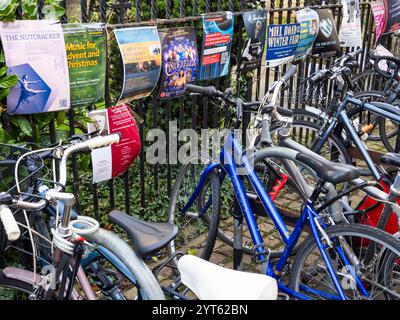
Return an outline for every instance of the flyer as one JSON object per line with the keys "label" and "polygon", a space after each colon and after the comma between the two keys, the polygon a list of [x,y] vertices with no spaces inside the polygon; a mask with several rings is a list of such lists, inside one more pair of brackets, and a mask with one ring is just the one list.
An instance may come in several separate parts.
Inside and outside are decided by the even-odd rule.
{"label": "flyer", "polygon": [[202,55],[201,60],[199,80],[208,80],[217,78],[228,74],[230,65],[231,46],[232,44],[234,19],[232,12],[221,12],[219,13],[212,13],[202,14],[203,28]]}
{"label": "flyer", "polygon": [[18,83],[11,90],[7,98],[7,108],[10,113],[21,114],[28,114],[64,110],[70,108],[70,94],[69,77],[64,39],[61,25],[58,21],[52,20],[23,20],[25,21],[4,22],[0,23],[0,31],[2,44],[4,51],[9,74],[13,74],[18,76]]}
{"label": "flyer", "polygon": [[319,28],[319,17],[316,11],[308,8],[303,9],[296,12],[296,18],[298,23],[300,23],[300,36],[295,56],[297,58],[311,54],[314,41],[316,39]]}
{"label": "flyer", "polygon": [[68,63],[70,84],[71,106],[77,107],[86,106],[92,106],[103,103],[105,98],[105,82],[106,60],[106,41],[104,31],[104,25],[100,24],[63,24],[64,37]]}
{"label": "flyer", "polygon": [[319,55],[321,57],[325,57],[336,56],[341,54],[340,45],[337,31],[335,23],[331,9],[315,9],[318,14],[320,22],[318,35],[314,43],[313,54]]}
{"label": "flyer", "polygon": [[298,45],[300,37],[300,31],[301,27],[299,22],[294,24],[274,25],[268,25],[267,38],[266,67],[274,67],[292,60],[294,59]]}
{"label": "flyer", "polygon": [[149,96],[156,86],[161,70],[161,47],[158,32],[156,27],[136,27],[132,28],[118,29],[114,30],[117,41],[121,52],[124,68],[124,76],[122,92],[118,104],[127,103],[133,100]]}
{"label": "flyer", "polygon": [[339,32],[339,39],[341,47],[358,47],[362,46],[361,29],[361,20],[360,15],[359,0],[341,0],[342,5],[343,9],[342,10],[343,14]]}
{"label": "flyer", "polygon": [[379,2],[371,2],[371,8],[375,23],[375,37],[377,43],[384,29],[385,25],[385,6],[383,2],[381,1],[377,1]]}
{"label": "flyer", "polygon": [[266,26],[266,11],[262,10],[253,11],[243,13],[243,18],[246,31],[246,38],[243,51],[240,58],[239,69],[241,71],[250,71],[256,69],[260,65],[264,49],[265,42]]}
{"label": "flyer", "polygon": [[160,36],[162,43],[162,62],[163,60],[162,77],[159,93],[159,99],[167,99],[181,96],[185,94],[185,84],[194,82],[197,78],[198,58],[196,35],[194,27],[184,27],[182,28],[178,28],[164,29],[159,31]]}
{"label": "flyer", "polygon": [[119,143],[110,146],[92,150],[91,156],[93,171],[93,183],[105,181],[123,174],[127,170],[139,153],[141,145],[140,138],[137,126],[131,110],[126,104],[100,110],[95,110],[88,113],[88,116],[93,119],[93,123],[88,123],[88,132],[96,132],[97,135],[106,135],[114,133],[121,133],[121,139]]}

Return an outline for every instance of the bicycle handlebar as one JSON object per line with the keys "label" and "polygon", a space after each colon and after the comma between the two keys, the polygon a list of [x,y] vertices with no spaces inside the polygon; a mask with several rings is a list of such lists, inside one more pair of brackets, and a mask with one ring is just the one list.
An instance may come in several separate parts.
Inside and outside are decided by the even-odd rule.
{"label": "bicycle handlebar", "polygon": [[[400,69],[400,59],[396,57],[392,56],[376,55],[373,50],[369,50],[369,56],[374,62],[373,66],[375,71],[382,76],[387,79],[391,79],[392,77],[397,75]],[[389,62],[389,61],[394,63],[396,65],[395,66],[391,68],[395,71],[393,73],[386,71],[385,71],[379,68],[379,63],[381,60],[385,60]],[[390,67],[388,63],[387,63],[389,68]]]}
{"label": "bicycle handlebar", "polygon": [[14,216],[8,206],[4,205],[0,205],[0,219],[6,232],[8,240],[11,241],[15,241],[19,239],[20,235],[20,230],[18,225],[14,217]]}
{"label": "bicycle handlebar", "polygon": [[[30,202],[19,199],[13,199],[9,206],[17,209],[30,210],[41,210],[47,206],[48,201],[54,200],[58,200],[60,197],[61,186],[65,186],[66,182],[67,174],[67,161],[68,157],[75,153],[80,152],[97,149],[111,145],[120,141],[121,137],[120,133],[116,133],[109,135],[105,136],[101,136],[89,139],[86,141],[80,142],[69,147],[64,150],[64,153],[59,166],[60,170],[59,186],[57,188],[48,190],[45,194],[43,199],[37,202]],[[67,193],[62,193],[64,198],[69,197]]]}

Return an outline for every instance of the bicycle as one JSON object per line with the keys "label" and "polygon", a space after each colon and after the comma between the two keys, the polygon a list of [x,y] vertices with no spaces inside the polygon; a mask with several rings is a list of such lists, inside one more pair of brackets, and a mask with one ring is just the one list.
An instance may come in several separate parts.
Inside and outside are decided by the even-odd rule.
{"label": "bicycle", "polygon": [[[211,173],[219,175],[220,183],[227,175],[232,183],[239,206],[251,233],[253,243],[254,261],[261,263],[266,274],[277,279],[279,288],[282,292],[299,299],[321,298],[340,299],[347,299],[346,293],[352,297],[368,297],[368,290],[360,279],[360,260],[351,260],[355,257],[361,257],[364,240],[370,243],[379,243],[374,253],[382,253],[380,262],[386,263],[385,273],[379,275],[387,280],[390,273],[395,266],[390,259],[399,254],[399,241],[387,233],[367,226],[350,224],[336,225],[329,215],[317,214],[313,204],[317,201],[320,194],[325,190],[324,185],[326,181],[334,184],[347,182],[355,179],[360,175],[356,168],[342,164],[334,164],[317,155],[311,156],[291,149],[279,147],[272,147],[269,151],[271,157],[285,159],[295,162],[306,168],[317,173],[320,178],[317,186],[310,196],[292,233],[290,234],[279,213],[276,209],[255,172],[251,163],[251,159],[257,159],[257,150],[250,159],[243,151],[241,145],[238,141],[233,130],[226,137],[220,156],[221,162],[212,162],[208,164],[198,179],[197,185],[187,203],[180,211],[182,215],[196,200]],[[243,184],[237,172],[238,168],[242,169],[285,243],[285,248],[277,263],[273,265],[268,256],[269,252],[262,238],[256,222]],[[304,243],[300,252],[296,255],[290,275],[289,286],[283,285],[282,276],[290,266],[289,261],[290,252],[296,244],[305,225],[309,227],[312,233]],[[246,109],[246,104],[240,103],[212,87],[201,87],[187,84],[188,91],[210,96],[214,98],[218,97],[239,109]],[[329,279],[327,292],[317,288],[309,288],[314,285],[307,279],[312,268],[316,275],[325,274],[318,279]],[[305,263],[306,259],[312,256],[315,249],[321,259],[321,270],[317,270],[312,266],[318,263]],[[293,68],[275,85],[278,93],[280,88],[295,72]],[[261,107],[265,114],[275,109],[276,98],[271,104],[263,103]],[[351,278],[351,283],[357,283],[356,288],[342,288],[341,281],[346,281]],[[241,121],[237,118],[234,129],[240,128]],[[337,260],[334,265],[331,263],[335,252]],[[380,265],[379,264],[368,265],[372,268]],[[330,251],[330,255],[325,251],[328,247]],[[385,246],[384,252],[379,251]]]}

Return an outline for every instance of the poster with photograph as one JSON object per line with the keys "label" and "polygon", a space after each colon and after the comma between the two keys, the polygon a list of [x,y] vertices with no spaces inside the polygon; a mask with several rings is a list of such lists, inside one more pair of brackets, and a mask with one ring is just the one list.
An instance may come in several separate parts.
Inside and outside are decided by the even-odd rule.
{"label": "poster with photograph", "polygon": [[243,18],[246,31],[246,39],[244,44],[244,48],[241,55],[240,59],[239,68],[240,71],[249,71],[257,69],[261,62],[262,57],[264,49],[265,42],[266,26],[266,11],[262,10],[253,11],[243,13]]}
{"label": "poster with photograph", "polygon": [[196,35],[194,27],[184,27],[182,28],[178,28],[164,29],[159,31],[160,37],[162,44],[162,59],[163,63],[162,76],[159,93],[159,99],[168,99],[181,96],[185,94],[185,84],[194,82],[197,78],[198,58]]}
{"label": "poster with photograph", "polygon": [[18,76],[18,82],[11,90],[7,98],[7,108],[10,113],[19,114],[28,114],[64,110],[70,108],[70,92],[69,77],[64,39],[61,24],[54,20],[23,20],[25,21],[4,22],[0,23],[0,31],[2,44],[4,51],[9,74]]}
{"label": "poster with photograph", "polygon": [[71,106],[77,107],[86,106],[93,106],[97,104],[103,104],[105,100],[105,82],[106,60],[106,42],[104,25],[100,24],[62,24],[68,63],[70,84],[70,92]]}
{"label": "poster with photograph", "polygon": [[296,12],[296,18],[298,23],[300,23],[300,36],[298,44],[295,55],[296,58],[298,58],[311,54],[312,50],[313,44],[317,36],[319,28],[319,17],[316,11],[308,8],[303,9]]}
{"label": "poster with photograph", "polygon": [[95,110],[88,113],[93,122],[88,124],[88,132],[94,132],[98,135],[106,135],[114,133],[121,133],[121,139],[119,143],[110,146],[92,150],[91,156],[93,171],[93,183],[105,181],[123,174],[127,170],[139,153],[141,145],[140,138],[137,126],[131,110],[126,104],[100,110]]}
{"label": "poster with photograph", "polygon": [[317,55],[321,57],[328,57],[340,55],[341,51],[340,46],[338,35],[335,23],[331,9],[315,9],[318,14],[320,23],[319,26],[319,31],[316,39],[314,43],[313,54]]}
{"label": "poster with photograph", "polygon": [[383,1],[385,8],[385,22],[384,26],[383,33],[392,33],[400,29],[400,1],[398,0],[383,0]]}
{"label": "poster with photograph", "polygon": [[375,25],[375,37],[377,43],[384,29],[385,25],[385,6],[383,2],[384,1],[379,1],[375,2],[371,2],[371,8],[374,19]]}
{"label": "poster with photograph", "polygon": [[122,92],[118,104],[127,103],[133,100],[149,96],[156,86],[161,70],[161,47],[158,32],[156,27],[136,27],[132,28],[118,29],[114,30],[115,36],[121,52],[124,68],[124,76]]}
{"label": "poster with photograph", "polygon": [[274,67],[292,60],[294,59],[298,45],[300,37],[300,30],[301,28],[300,23],[293,23],[295,24],[272,25],[268,26],[267,36],[267,40],[266,67]]}
{"label": "poster with photograph", "polygon": [[222,12],[218,13],[212,13],[202,14],[203,28],[202,53],[199,80],[208,80],[218,78],[227,75],[229,71],[232,40],[233,36],[233,32],[234,18],[232,12]]}
{"label": "poster with photograph", "polygon": [[359,0],[341,0],[342,5],[343,9],[342,10],[343,14],[339,32],[339,39],[341,47],[358,47],[362,46],[361,29],[361,20],[360,15]]}

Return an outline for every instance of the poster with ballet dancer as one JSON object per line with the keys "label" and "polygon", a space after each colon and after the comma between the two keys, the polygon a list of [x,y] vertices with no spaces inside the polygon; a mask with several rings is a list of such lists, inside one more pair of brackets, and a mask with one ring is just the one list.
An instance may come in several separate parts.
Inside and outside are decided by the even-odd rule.
{"label": "poster with ballet dancer", "polygon": [[134,27],[114,30],[115,35],[122,57],[124,69],[124,76],[122,92],[118,104],[127,103],[133,100],[143,98],[149,96],[154,89],[158,81],[161,69],[161,47],[157,27]]}
{"label": "poster with ballet dancer", "polygon": [[362,45],[361,32],[361,24],[360,13],[359,0],[341,0],[342,6],[343,7],[342,11],[343,13],[342,20],[339,31],[339,41],[341,47],[359,47]]}
{"label": "poster with ballet dancer", "polygon": [[196,80],[198,71],[198,55],[195,28],[193,27],[184,27],[182,28],[175,28],[159,30],[159,33],[162,45],[162,59],[163,63],[162,76],[158,98],[162,99],[168,99],[178,97],[185,94],[185,84],[194,82]]}
{"label": "poster with ballet dancer", "polygon": [[5,22],[0,23],[0,32],[2,44],[5,54],[6,64],[8,67],[8,74],[18,75],[18,83],[11,89],[7,99],[7,111],[13,114],[29,114],[64,110],[70,108],[70,86],[67,59],[62,28],[58,21],[52,20],[27,20],[23,21]]}

